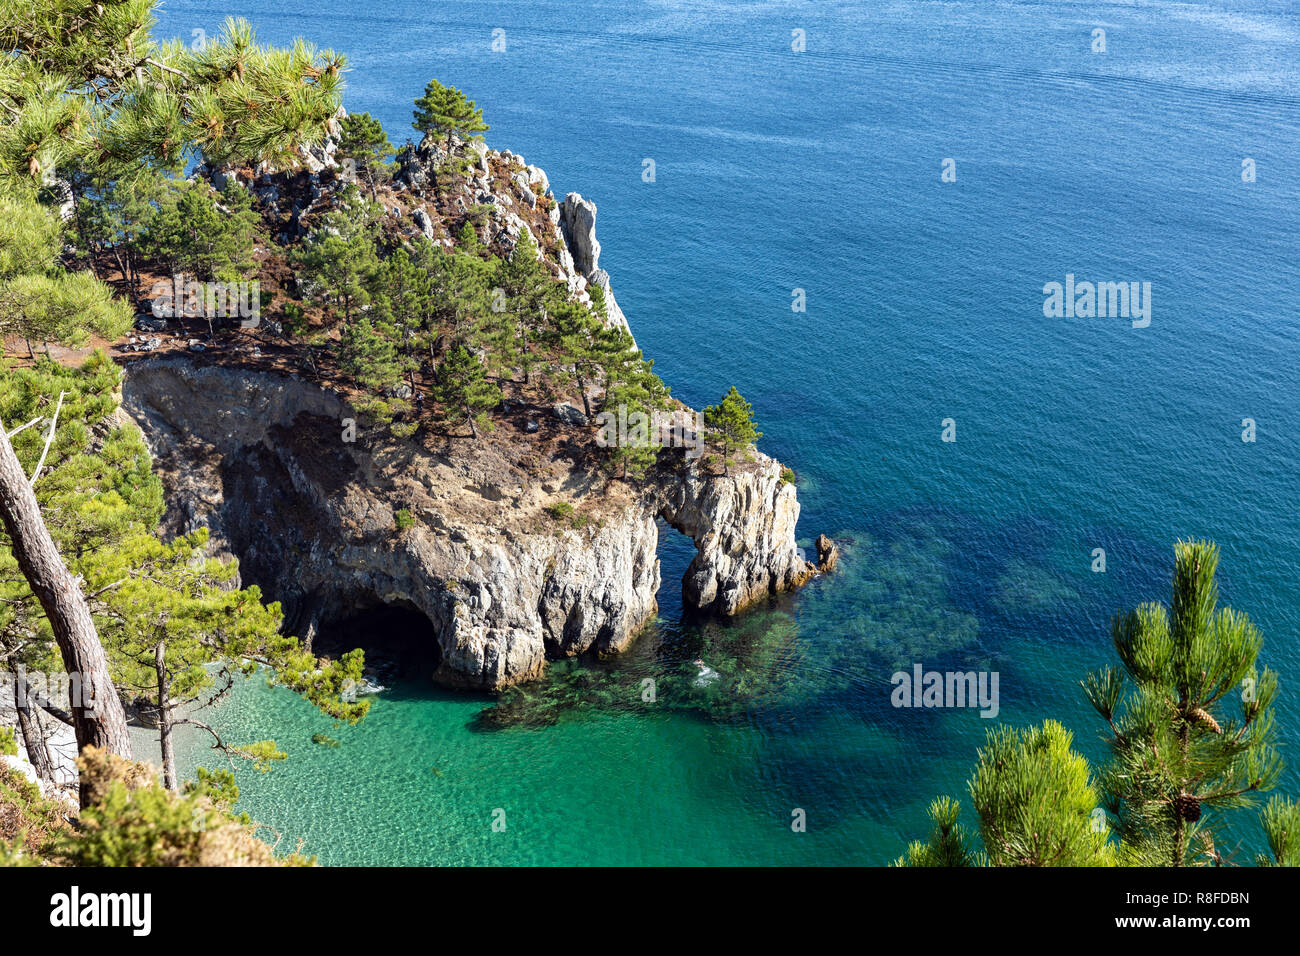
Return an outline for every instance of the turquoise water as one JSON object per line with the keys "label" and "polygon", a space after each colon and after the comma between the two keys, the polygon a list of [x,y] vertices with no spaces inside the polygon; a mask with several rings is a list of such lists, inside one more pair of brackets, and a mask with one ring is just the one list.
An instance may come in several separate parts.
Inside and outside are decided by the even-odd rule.
{"label": "turquoise water", "polygon": [[[159,32],[184,36],[246,14],[269,41],[302,35],[350,54],[348,109],[376,114],[400,143],[413,99],[431,75],[462,87],[485,109],[490,141],[546,168],[558,194],[575,189],[598,203],[602,261],[641,344],[678,397],[699,407],[735,384],[755,406],[766,449],[799,472],[803,537],[824,531],[846,540],[843,572],[731,627],[683,627],[675,584],[690,556],[675,534],[665,538],[661,620],[624,659],[604,665],[559,665],[549,682],[494,700],[403,684],[383,696],[362,726],[335,730],[289,694],[247,684],[217,718],[235,736],[276,736],[292,759],[265,776],[241,770],[244,808],[330,863],[886,863],[924,829],[924,806],[938,792],[960,793],[988,721],[974,711],[894,710],[888,675],[909,665],[999,671],[1002,721],[1063,720],[1085,754],[1099,756],[1099,727],[1076,688],[1081,675],[1110,659],[1107,623],[1117,609],[1166,594],[1173,539],[1210,536],[1223,545],[1222,596],[1263,628],[1266,660],[1284,677],[1278,724],[1289,741],[1300,728],[1297,558],[1299,257],[1300,5],[1272,3],[694,3],[286,2],[267,13],[248,4],[169,2]],[[1044,319],[1042,286],[1066,277],[1152,283],[1152,325],[1140,330],[1121,318]],[[688,662],[699,655],[721,672],[715,686],[696,688]],[[1283,787],[1300,794],[1300,759],[1294,756]],[[1247,861],[1256,838],[1249,825],[1234,834]],[[640,702],[642,678],[658,681],[658,702]],[[1088,52],[1096,26],[1107,30],[1107,53]],[[941,420],[956,419],[958,442],[940,442]],[[1107,573],[1089,571],[1095,547],[1107,550]],[[1241,182],[1242,158],[1255,159],[1259,181]],[[792,809],[807,811],[808,832],[790,831]],[[957,182],[941,183],[940,162],[956,159]],[[806,289],[807,313],[791,312],[792,289]],[[1258,422],[1258,442],[1240,441],[1245,417]],[[316,730],[338,737],[337,750],[310,743]],[[506,53],[491,52],[492,29],[505,29]],[[794,28],[806,31],[807,51],[790,50]],[[642,181],[644,159],[655,160],[655,182]]]}

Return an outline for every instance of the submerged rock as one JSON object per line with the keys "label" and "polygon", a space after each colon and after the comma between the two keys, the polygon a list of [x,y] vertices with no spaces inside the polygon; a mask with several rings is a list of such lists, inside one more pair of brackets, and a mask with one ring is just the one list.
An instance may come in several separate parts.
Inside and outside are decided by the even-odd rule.
{"label": "submerged rock", "polygon": [[816,540],[817,560],[817,570],[823,573],[828,573],[834,570],[838,562],[838,549],[833,540],[824,534],[820,534]]}

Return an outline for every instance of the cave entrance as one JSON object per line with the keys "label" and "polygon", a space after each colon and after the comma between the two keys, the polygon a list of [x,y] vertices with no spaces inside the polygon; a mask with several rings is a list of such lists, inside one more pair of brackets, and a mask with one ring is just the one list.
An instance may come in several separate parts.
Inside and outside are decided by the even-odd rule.
{"label": "cave entrance", "polygon": [[373,601],[354,605],[340,616],[322,623],[313,643],[314,653],[335,657],[359,647],[365,652],[365,674],[385,686],[397,680],[430,680],[441,661],[441,652],[435,627],[425,614],[408,601],[390,602]]}

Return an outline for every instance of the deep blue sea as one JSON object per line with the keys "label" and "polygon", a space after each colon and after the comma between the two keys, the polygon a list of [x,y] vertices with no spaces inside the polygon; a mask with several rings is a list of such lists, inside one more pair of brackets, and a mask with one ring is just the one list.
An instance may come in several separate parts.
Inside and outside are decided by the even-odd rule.
{"label": "deep blue sea", "polygon": [[[410,683],[382,697],[363,725],[336,731],[288,693],[248,684],[218,717],[235,734],[276,737],[291,759],[265,776],[241,770],[242,807],[330,863],[888,863],[926,829],[924,806],[939,792],[961,796],[988,721],[974,711],[893,709],[889,675],[912,666],[998,671],[1002,722],[1063,721],[1083,753],[1099,758],[1101,727],[1077,687],[1086,671],[1112,661],[1107,624],[1118,610],[1167,595],[1174,540],[1210,536],[1222,545],[1221,600],[1250,614],[1265,635],[1264,660],[1283,676],[1278,718],[1285,743],[1300,735],[1300,344],[1300,4],[1283,2],[595,2],[169,0],[156,33],[187,38],[243,14],[273,43],[301,36],[350,57],[345,106],[380,118],[398,145],[410,135],[411,102],[431,77],[462,88],[485,110],[489,143],[545,168],[558,195],[575,190],[598,203],[602,263],[639,342],[678,397],[699,408],[734,384],[754,405],[764,448],[798,472],[804,543],[825,531],[843,542],[843,569],[782,606],[721,627],[683,627],[677,585],[690,547],[670,531],[662,546],[661,622],[620,663],[556,667],[550,684],[495,702]],[[1075,279],[1151,283],[1151,320],[1045,317],[1043,286]],[[1229,858],[1248,863],[1260,840],[1249,812],[1233,830]],[[663,707],[630,704],[628,687],[647,674],[663,680]],[[724,674],[718,690],[695,689],[687,663],[701,655]],[[1283,789],[1300,796],[1300,754],[1291,752]],[[316,730],[338,737],[339,749],[312,745]],[[807,811],[807,833],[791,832],[793,810]],[[1094,548],[1106,550],[1106,573],[1092,572]],[[956,422],[956,442],[941,441],[944,419]],[[1106,52],[1092,52],[1094,29],[1105,30]],[[1245,418],[1256,422],[1257,441],[1242,442]]]}

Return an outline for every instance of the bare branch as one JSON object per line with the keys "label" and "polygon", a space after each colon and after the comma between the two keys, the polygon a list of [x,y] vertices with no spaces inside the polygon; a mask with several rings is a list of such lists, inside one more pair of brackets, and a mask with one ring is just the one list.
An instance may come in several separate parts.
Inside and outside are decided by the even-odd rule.
{"label": "bare branch", "polygon": [[12,431],[7,433],[10,439],[27,428],[44,420],[44,416],[39,416]]}
{"label": "bare branch", "polygon": [[48,453],[56,430],[58,417],[65,394],[64,390],[60,392],[59,397],[42,453],[29,482],[33,487],[40,474]]}
{"label": "bare branch", "polygon": [[188,76],[184,72],[166,65],[151,58],[147,58],[143,61],[148,64],[164,71],[181,77],[188,80]]}

